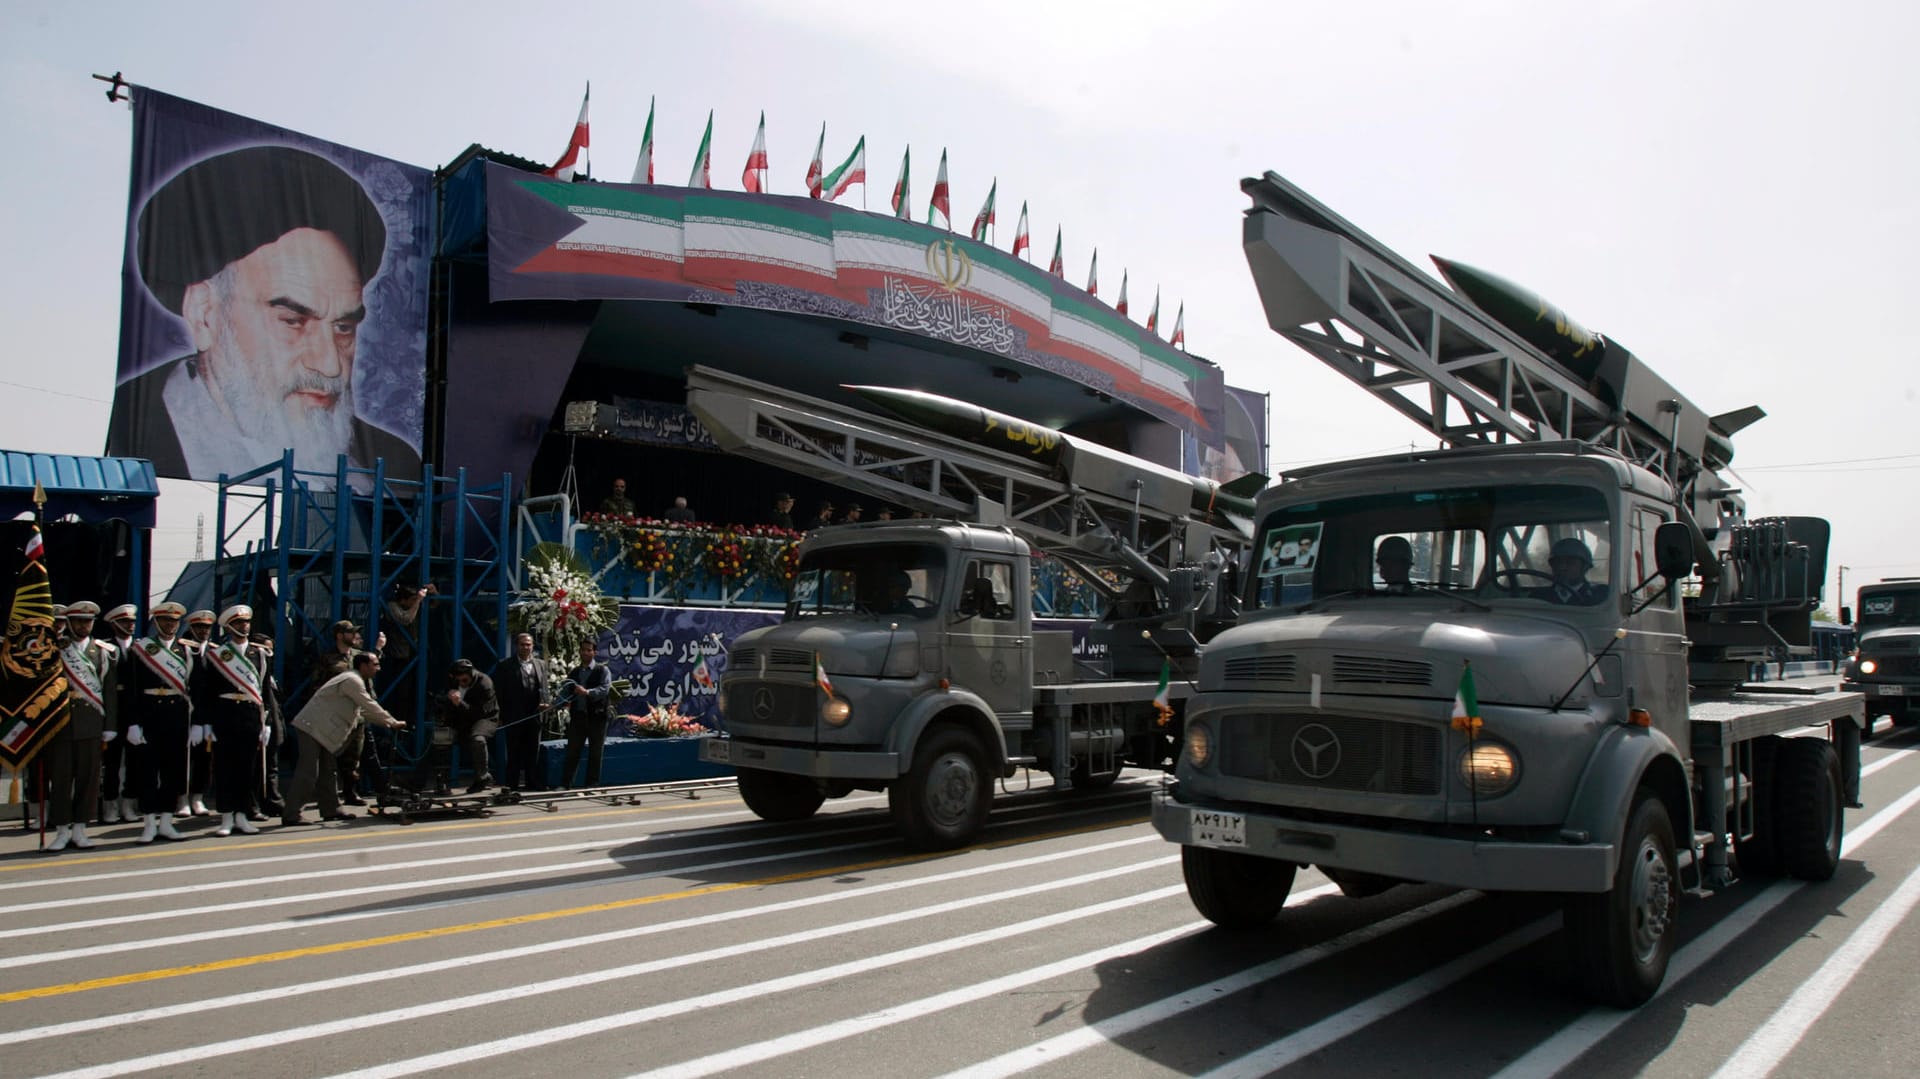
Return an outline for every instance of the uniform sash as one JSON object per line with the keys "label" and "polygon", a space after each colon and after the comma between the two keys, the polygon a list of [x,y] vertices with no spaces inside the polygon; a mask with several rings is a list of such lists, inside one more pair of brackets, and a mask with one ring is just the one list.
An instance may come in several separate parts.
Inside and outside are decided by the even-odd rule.
{"label": "uniform sash", "polygon": [[91,657],[78,641],[60,650],[61,660],[66,671],[70,687],[74,694],[96,711],[104,715],[106,711],[99,673]]}
{"label": "uniform sash", "polygon": [[207,661],[236,688],[257,705],[263,705],[260,673],[242,652],[229,645],[224,644],[217,646],[208,645],[201,655]]}
{"label": "uniform sash", "polygon": [[189,669],[185,661],[171,649],[163,646],[152,637],[138,641],[133,651],[148,668],[168,685],[183,694],[187,694]]}

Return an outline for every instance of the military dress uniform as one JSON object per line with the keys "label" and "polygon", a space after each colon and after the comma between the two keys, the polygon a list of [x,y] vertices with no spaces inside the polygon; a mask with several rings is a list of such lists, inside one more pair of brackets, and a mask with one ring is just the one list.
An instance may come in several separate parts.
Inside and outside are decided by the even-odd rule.
{"label": "military dress uniform", "polygon": [[[106,742],[102,752],[102,777],[100,791],[102,824],[120,823],[124,815],[130,822],[137,814],[130,790],[123,791],[122,777],[123,763],[127,746],[125,737]],[[123,604],[108,610],[101,620],[107,623],[109,639],[103,637],[102,644],[113,651],[116,661],[112,668],[112,679],[105,687],[107,693],[116,703],[124,701],[127,651],[133,643],[133,619],[138,615],[134,604]]]}
{"label": "military dress uniform", "polygon": [[257,833],[250,816],[257,811],[265,773],[264,754],[271,733],[267,722],[273,693],[265,650],[249,642],[244,627],[251,624],[252,609],[238,604],[224,611],[219,622],[227,631],[227,640],[204,644],[190,686],[195,720],[207,729],[205,741],[212,749],[212,795],[221,820],[215,835],[226,836],[236,829],[244,834]]}
{"label": "military dress uniform", "polygon": [[101,608],[91,601],[83,601],[66,608],[69,639],[61,650],[61,659],[70,687],[69,721],[64,731],[46,748],[49,785],[47,822],[56,832],[45,849],[58,852],[70,845],[83,849],[96,845],[86,832],[100,794],[102,745],[116,739],[117,702],[111,692],[116,649],[91,638],[93,623]]}
{"label": "military dress uniform", "polygon": [[[121,665],[124,669],[121,719],[127,743],[127,784],[143,818],[143,831],[138,841],[147,844],[157,835],[170,839],[182,838],[172,825],[176,804],[186,790],[189,750],[205,737],[193,720],[189,689],[194,667],[193,653],[179,637],[163,638],[157,634],[135,641]],[[182,616],[185,610],[180,604],[168,602],[153,608],[154,618]]]}
{"label": "military dress uniform", "polygon": [[[210,741],[203,740],[190,750],[186,800],[176,805],[175,812],[200,816],[209,814],[206,799],[210,789],[213,760],[213,747]],[[193,654],[197,663],[212,640],[215,618],[214,611],[204,609],[191,612],[185,619],[182,640]]]}

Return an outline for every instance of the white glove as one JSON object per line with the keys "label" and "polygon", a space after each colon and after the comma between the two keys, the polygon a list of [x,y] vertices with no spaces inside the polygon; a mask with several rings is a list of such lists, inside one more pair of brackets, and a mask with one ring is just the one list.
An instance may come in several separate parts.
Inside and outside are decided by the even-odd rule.
{"label": "white glove", "polygon": [[140,725],[130,725],[126,732],[128,744],[134,746],[142,746],[147,743]]}
{"label": "white glove", "polygon": [[117,731],[108,730],[102,732],[102,738],[103,746],[112,742],[117,738]]}
{"label": "white glove", "polygon": [[189,747],[198,747],[206,738],[207,734],[207,730],[205,726],[196,724],[190,727],[189,736]]}
{"label": "white glove", "polygon": [[202,727],[204,734],[204,740],[210,746],[217,741],[214,730],[210,724]]}
{"label": "white glove", "polygon": [[271,728],[264,726],[260,730],[258,738],[260,746],[265,746],[269,743],[271,735]]}

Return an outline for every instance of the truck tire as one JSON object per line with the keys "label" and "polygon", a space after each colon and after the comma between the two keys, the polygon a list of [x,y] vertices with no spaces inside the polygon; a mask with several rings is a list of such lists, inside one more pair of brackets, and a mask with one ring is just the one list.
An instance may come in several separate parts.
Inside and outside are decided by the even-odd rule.
{"label": "truck tire", "polygon": [[738,789],[749,809],[762,819],[770,821],[791,821],[805,819],[814,815],[824,801],[824,795],[810,777],[740,767],[737,772]]}
{"label": "truck tire", "polygon": [[960,729],[949,727],[929,732],[918,744],[910,771],[889,787],[889,806],[897,826],[912,847],[924,850],[944,850],[962,846],[975,837],[985,825],[993,795],[993,784],[978,740]]}
{"label": "truck tire", "polygon": [[1662,984],[1674,947],[1674,920],[1681,888],[1671,820],[1663,802],[1644,786],[1638,792],[1623,835],[1622,856],[1612,887],[1606,892],[1568,896],[1565,905],[1565,928],[1572,967],[1584,991],[1596,1001],[1622,1008],[1636,1007],[1650,998]]}
{"label": "truck tire", "polygon": [[1271,922],[1283,906],[1290,891],[1298,868],[1294,863],[1199,846],[1182,846],[1182,871],[1190,898],[1200,914],[1222,928],[1239,931],[1257,929]]}
{"label": "truck tire", "polygon": [[1839,863],[1843,834],[1840,764],[1832,745],[1823,739],[1795,738],[1782,741],[1775,764],[1774,810],[1782,865],[1791,876],[1804,880],[1821,881],[1831,879]]}
{"label": "truck tire", "polygon": [[1736,839],[1735,853],[1741,875],[1750,878],[1775,877],[1780,874],[1780,845],[1776,809],[1778,738],[1759,739],[1755,747],[1755,763],[1749,795],[1752,801],[1753,815],[1753,831],[1751,837]]}

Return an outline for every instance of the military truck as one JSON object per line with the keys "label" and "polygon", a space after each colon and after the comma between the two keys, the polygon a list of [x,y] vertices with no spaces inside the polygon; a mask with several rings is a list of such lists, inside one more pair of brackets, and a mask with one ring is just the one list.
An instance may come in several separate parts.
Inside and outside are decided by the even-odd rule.
{"label": "military truck", "polygon": [[1895,577],[1862,587],[1857,592],[1856,650],[1845,666],[1843,688],[1864,694],[1869,717],[1889,716],[1897,727],[1913,726],[1915,699],[1920,697],[1920,578]]}
{"label": "military truck", "polygon": [[[1234,620],[1230,592],[1219,584],[1244,547],[1247,526],[1228,507],[1251,511],[1251,502],[1195,479],[961,402],[902,390],[878,394],[914,418],[899,420],[699,367],[689,372],[689,404],[724,448],[936,516],[826,527],[806,534],[782,623],[743,634],[732,643],[717,691],[725,732],[702,743],[702,760],[733,765],[748,807],[765,820],[805,819],[829,799],[858,790],[885,791],[899,831],[915,847],[938,850],[965,844],[984,827],[997,782],[1025,768],[1047,773],[1061,792],[1110,786],[1125,765],[1170,768],[1179,743],[1176,704],[1188,691],[1201,643]],[[1063,562],[1102,597],[1104,616],[1087,631],[1101,659],[1076,659],[1072,631],[1036,629],[1030,578],[1036,551]],[[1020,453],[990,450],[1011,429]]]}
{"label": "military truck", "polygon": [[1211,640],[1184,712],[1184,745],[1172,784],[1154,800],[1153,826],[1182,849],[1186,887],[1200,913],[1222,926],[1249,930],[1277,917],[1299,867],[1316,866],[1351,896],[1411,881],[1563,896],[1572,970],[1593,998],[1623,1007],[1645,1002],[1665,978],[1678,900],[1749,874],[1829,878],[1840,856],[1844,805],[1857,804],[1862,697],[1837,691],[1758,693],[1739,684],[1753,658],[1807,651],[1826,560],[1827,523],[1804,516],[1747,521],[1738,492],[1720,480],[1735,430],[1758,418],[1758,409],[1707,417],[1630,353],[1512,285],[1497,283],[1507,302],[1479,304],[1434,281],[1278,175],[1249,180],[1244,244],[1272,326],[1422,424],[1441,448],[1298,470],[1257,500],[1255,546],[1311,541],[1312,560],[1248,575],[1240,623]]}

